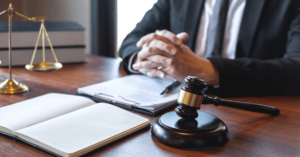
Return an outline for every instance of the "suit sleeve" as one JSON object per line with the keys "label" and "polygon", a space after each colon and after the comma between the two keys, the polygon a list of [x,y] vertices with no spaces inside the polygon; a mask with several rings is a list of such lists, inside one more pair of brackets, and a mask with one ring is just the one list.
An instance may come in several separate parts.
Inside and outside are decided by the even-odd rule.
{"label": "suit sleeve", "polygon": [[152,33],[156,31],[156,30],[160,30],[164,29],[169,30],[169,16],[170,8],[169,1],[167,0],[158,0],[158,1],[144,16],[142,20],[138,23],[134,29],[124,40],[119,51],[119,55],[123,60],[122,65],[124,70],[127,74],[131,74],[131,73],[128,69],[128,64],[130,57],[132,54],[141,50],[141,48],[137,47],[136,46],[137,41],[138,42],[140,38],[150,33]]}
{"label": "suit sleeve", "polygon": [[224,97],[237,96],[253,96],[276,95],[300,95],[300,9],[297,9],[294,17],[290,26],[290,29],[288,33],[288,38],[286,46],[286,50],[285,55],[281,58],[269,60],[264,60],[245,58],[238,58],[233,60],[221,58],[208,58],[219,72],[220,87],[217,95]]}

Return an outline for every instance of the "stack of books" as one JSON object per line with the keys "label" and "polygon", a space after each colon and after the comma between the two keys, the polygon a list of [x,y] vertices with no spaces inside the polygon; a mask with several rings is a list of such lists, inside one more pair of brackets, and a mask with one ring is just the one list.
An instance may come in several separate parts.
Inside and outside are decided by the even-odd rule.
{"label": "stack of books", "polygon": [[[80,63],[85,62],[85,53],[84,32],[85,28],[77,23],[73,22],[45,22],[45,26],[47,31],[55,53],[60,63]],[[12,22],[12,66],[22,66],[30,63],[31,59],[38,36],[41,25],[41,22]],[[8,22],[0,22],[0,59],[2,62],[0,66],[8,66]],[[45,46],[46,62],[55,62],[54,58],[47,39],[45,35]],[[42,62],[42,35],[41,35],[37,51],[35,58],[34,63],[38,62]]]}

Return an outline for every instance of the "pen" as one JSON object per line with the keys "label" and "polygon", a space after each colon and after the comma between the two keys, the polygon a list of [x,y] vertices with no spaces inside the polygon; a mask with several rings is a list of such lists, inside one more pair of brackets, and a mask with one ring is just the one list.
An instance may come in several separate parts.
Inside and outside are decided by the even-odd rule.
{"label": "pen", "polygon": [[166,94],[170,92],[180,85],[182,83],[176,80],[173,82],[173,83],[168,86],[162,91],[160,95],[162,95]]}

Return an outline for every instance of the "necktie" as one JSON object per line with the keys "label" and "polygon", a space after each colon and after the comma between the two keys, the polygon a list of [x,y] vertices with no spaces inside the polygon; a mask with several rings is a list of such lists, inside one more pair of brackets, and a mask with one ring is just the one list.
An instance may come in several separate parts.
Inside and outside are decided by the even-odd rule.
{"label": "necktie", "polygon": [[228,9],[229,0],[216,0],[210,24],[209,25],[208,31],[209,31],[208,37],[207,44],[206,58],[211,57],[219,57],[221,56],[224,33],[226,22],[227,13]]}

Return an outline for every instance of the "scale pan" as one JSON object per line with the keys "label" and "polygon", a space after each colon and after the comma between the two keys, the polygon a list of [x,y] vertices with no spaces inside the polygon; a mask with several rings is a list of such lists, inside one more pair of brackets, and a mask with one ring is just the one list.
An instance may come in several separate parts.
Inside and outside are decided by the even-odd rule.
{"label": "scale pan", "polygon": [[55,70],[60,69],[64,66],[60,63],[54,62],[43,62],[39,63],[28,64],[24,67],[28,70],[33,71],[44,71]]}

